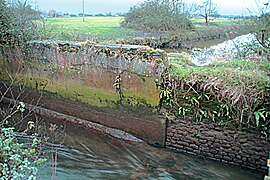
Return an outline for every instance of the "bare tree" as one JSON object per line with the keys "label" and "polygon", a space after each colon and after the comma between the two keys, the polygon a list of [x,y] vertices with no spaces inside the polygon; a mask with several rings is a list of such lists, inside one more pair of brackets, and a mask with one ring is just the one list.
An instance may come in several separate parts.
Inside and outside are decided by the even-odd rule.
{"label": "bare tree", "polygon": [[259,54],[265,56],[270,62],[270,0],[262,2],[258,0],[256,2],[257,8],[257,12],[255,12],[256,16],[251,21],[253,26],[256,27],[255,34],[256,38],[260,45],[259,49],[257,49],[257,52],[259,52]]}
{"label": "bare tree", "polygon": [[52,9],[51,10],[50,9],[48,13],[49,17],[56,17],[57,15],[57,14],[56,10]]}
{"label": "bare tree", "polygon": [[186,14],[187,12],[187,7],[190,5],[185,1],[187,0],[171,0],[167,3],[170,4],[172,7],[172,9],[174,13]]}
{"label": "bare tree", "polygon": [[197,8],[198,15],[197,13],[197,15],[203,17],[205,21],[206,25],[209,25],[209,21],[211,20],[210,17],[217,17],[218,15],[218,8],[217,4],[216,4],[211,0],[205,0],[201,6],[200,4]]}

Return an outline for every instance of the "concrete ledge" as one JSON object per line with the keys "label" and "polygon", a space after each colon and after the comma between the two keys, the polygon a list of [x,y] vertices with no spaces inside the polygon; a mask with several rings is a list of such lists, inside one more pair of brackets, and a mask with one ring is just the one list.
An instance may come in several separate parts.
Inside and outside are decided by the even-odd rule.
{"label": "concrete ledge", "polygon": [[[115,138],[120,139],[126,141],[139,142],[143,142],[142,140],[126,132],[116,129],[104,126],[104,125],[99,124],[91,122],[78,118],[60,113],[37,106],[26,103],[25,104],[27,109],[35,113],[39,114],[43,116],[48,117],[59,120],[59,121],[63,121],[78,125],[82,125],[88,128],[93,129],[111,136]],[[15,104],[19,104],[19,101],[13,100],[9,98],[3,98],[2,102],[5,104],[9,104],[10,103]]]}

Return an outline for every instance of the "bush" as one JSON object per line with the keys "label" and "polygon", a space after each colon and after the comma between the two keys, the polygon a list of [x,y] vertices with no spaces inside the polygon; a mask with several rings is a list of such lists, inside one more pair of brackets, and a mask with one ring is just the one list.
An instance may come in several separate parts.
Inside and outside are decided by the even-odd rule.
{"label": "bush", "polygon": [[[42,151],[42,147],[48,138],[40,136],[35,132],[35,126],[33,121],[28,121],[27,126],[24,131],[20,132],[14,127],[10,125],[12,120],[10,120],[18,114],[24,115],[23,114],[25,106],[23,102],[20,102],[17,106],[7,113],[5,113],[5,110],[1,108],[0,111],[1,113],[0,126],[0,174],[1,178],[6,179],[36,179],[39,170],[39,166],[45,163],[46,159],[41,156]],[[25,119],[22,116],[21,119]]]}
{"label": "bush", "polygon": [[29,146],[25,146],[25,143],[18,143],[18,136],[15,135],[14,128],[1,128],[0,143],[0,176],[4,179],[20,179],[24,178],[31,179],[36,179],[38,172],[38,166],[42,165],[46,160],[46,159],[38,157],[39,152],[36,150],[40,144],[40,140],[36,136],[30,137],[29,142]]}
{"label": "bush", "polygon": [[169,2],[160,0],[153,0],[151,1],[147,1],[143,3],[136,6],[133,6],[130,10],[126,15],[123,22],[121,24],[122,26],[130,28],[158,31],[168,31],[185,30],[189,30],[193,28],[193,26],[191,22],[186,15],[178,11],[175,11],[173,7],[171,6]]}
{"label": "bush", "polygon": [[25,42],[33,39],[37,37],[38,32],[37,31],[36,26],[33,20],[40,18],[39,13],[33,10],[29,4],[25,2],[19,1],[13,1],[13,3],[12,4],[8,4],[6,0],[0,0],[0,45],[7,45],[12,46],[17,45],[21,45]]}

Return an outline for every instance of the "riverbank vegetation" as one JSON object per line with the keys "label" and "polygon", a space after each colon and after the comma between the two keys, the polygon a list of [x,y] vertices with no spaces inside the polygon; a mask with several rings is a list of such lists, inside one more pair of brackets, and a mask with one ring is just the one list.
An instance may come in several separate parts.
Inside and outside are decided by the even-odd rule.
{"label": "riverbank vegetation", "polygon": [[[172,58],[169,63],[170,67],[163,75],[160,84],[160,106],[167,110],[167,116],[170,121],[174,121],[178,118],[182,118],[193,117],[195,121],[207,121],[231,128],[248,129],[258,128],[261,132],[263,138],[269,138],[270,122],[270,74],[269,76],[270,68],[268,55],[267,51],[261,55],[261,51],[254,51],[250,49],[253,53],[253,56],[239,59],[230,59],[214,62],[206,66],[200,67],[193,64],[190,57],[183,54],[177,58]],[[258,46],[262,49],[264,47]]]}

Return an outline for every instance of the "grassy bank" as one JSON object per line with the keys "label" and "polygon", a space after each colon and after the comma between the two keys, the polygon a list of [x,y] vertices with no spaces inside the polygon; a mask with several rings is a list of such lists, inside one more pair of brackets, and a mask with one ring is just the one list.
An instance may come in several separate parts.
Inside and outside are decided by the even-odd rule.
{"label": "grassy bank", "polygon": [[170,65],[169,76],[165,74],[161,84],[161,96],[162,103],[170,115],[181,118],[192,117],[197,121],[205,120],[216,123],[219,125],[235,128],[259,128],[264,137],[269,136],[269,130],[270,120],[269,122],[270,110],[269,106],[270,98],[270,78],[269,74],[270,70],[269,61],[262,57],[255,60],[248,59],[244,60],[239,60],[219,61],[204,67],[197,67],[191,63],[190,59],[183,55],[178,58],[170,59]]}

